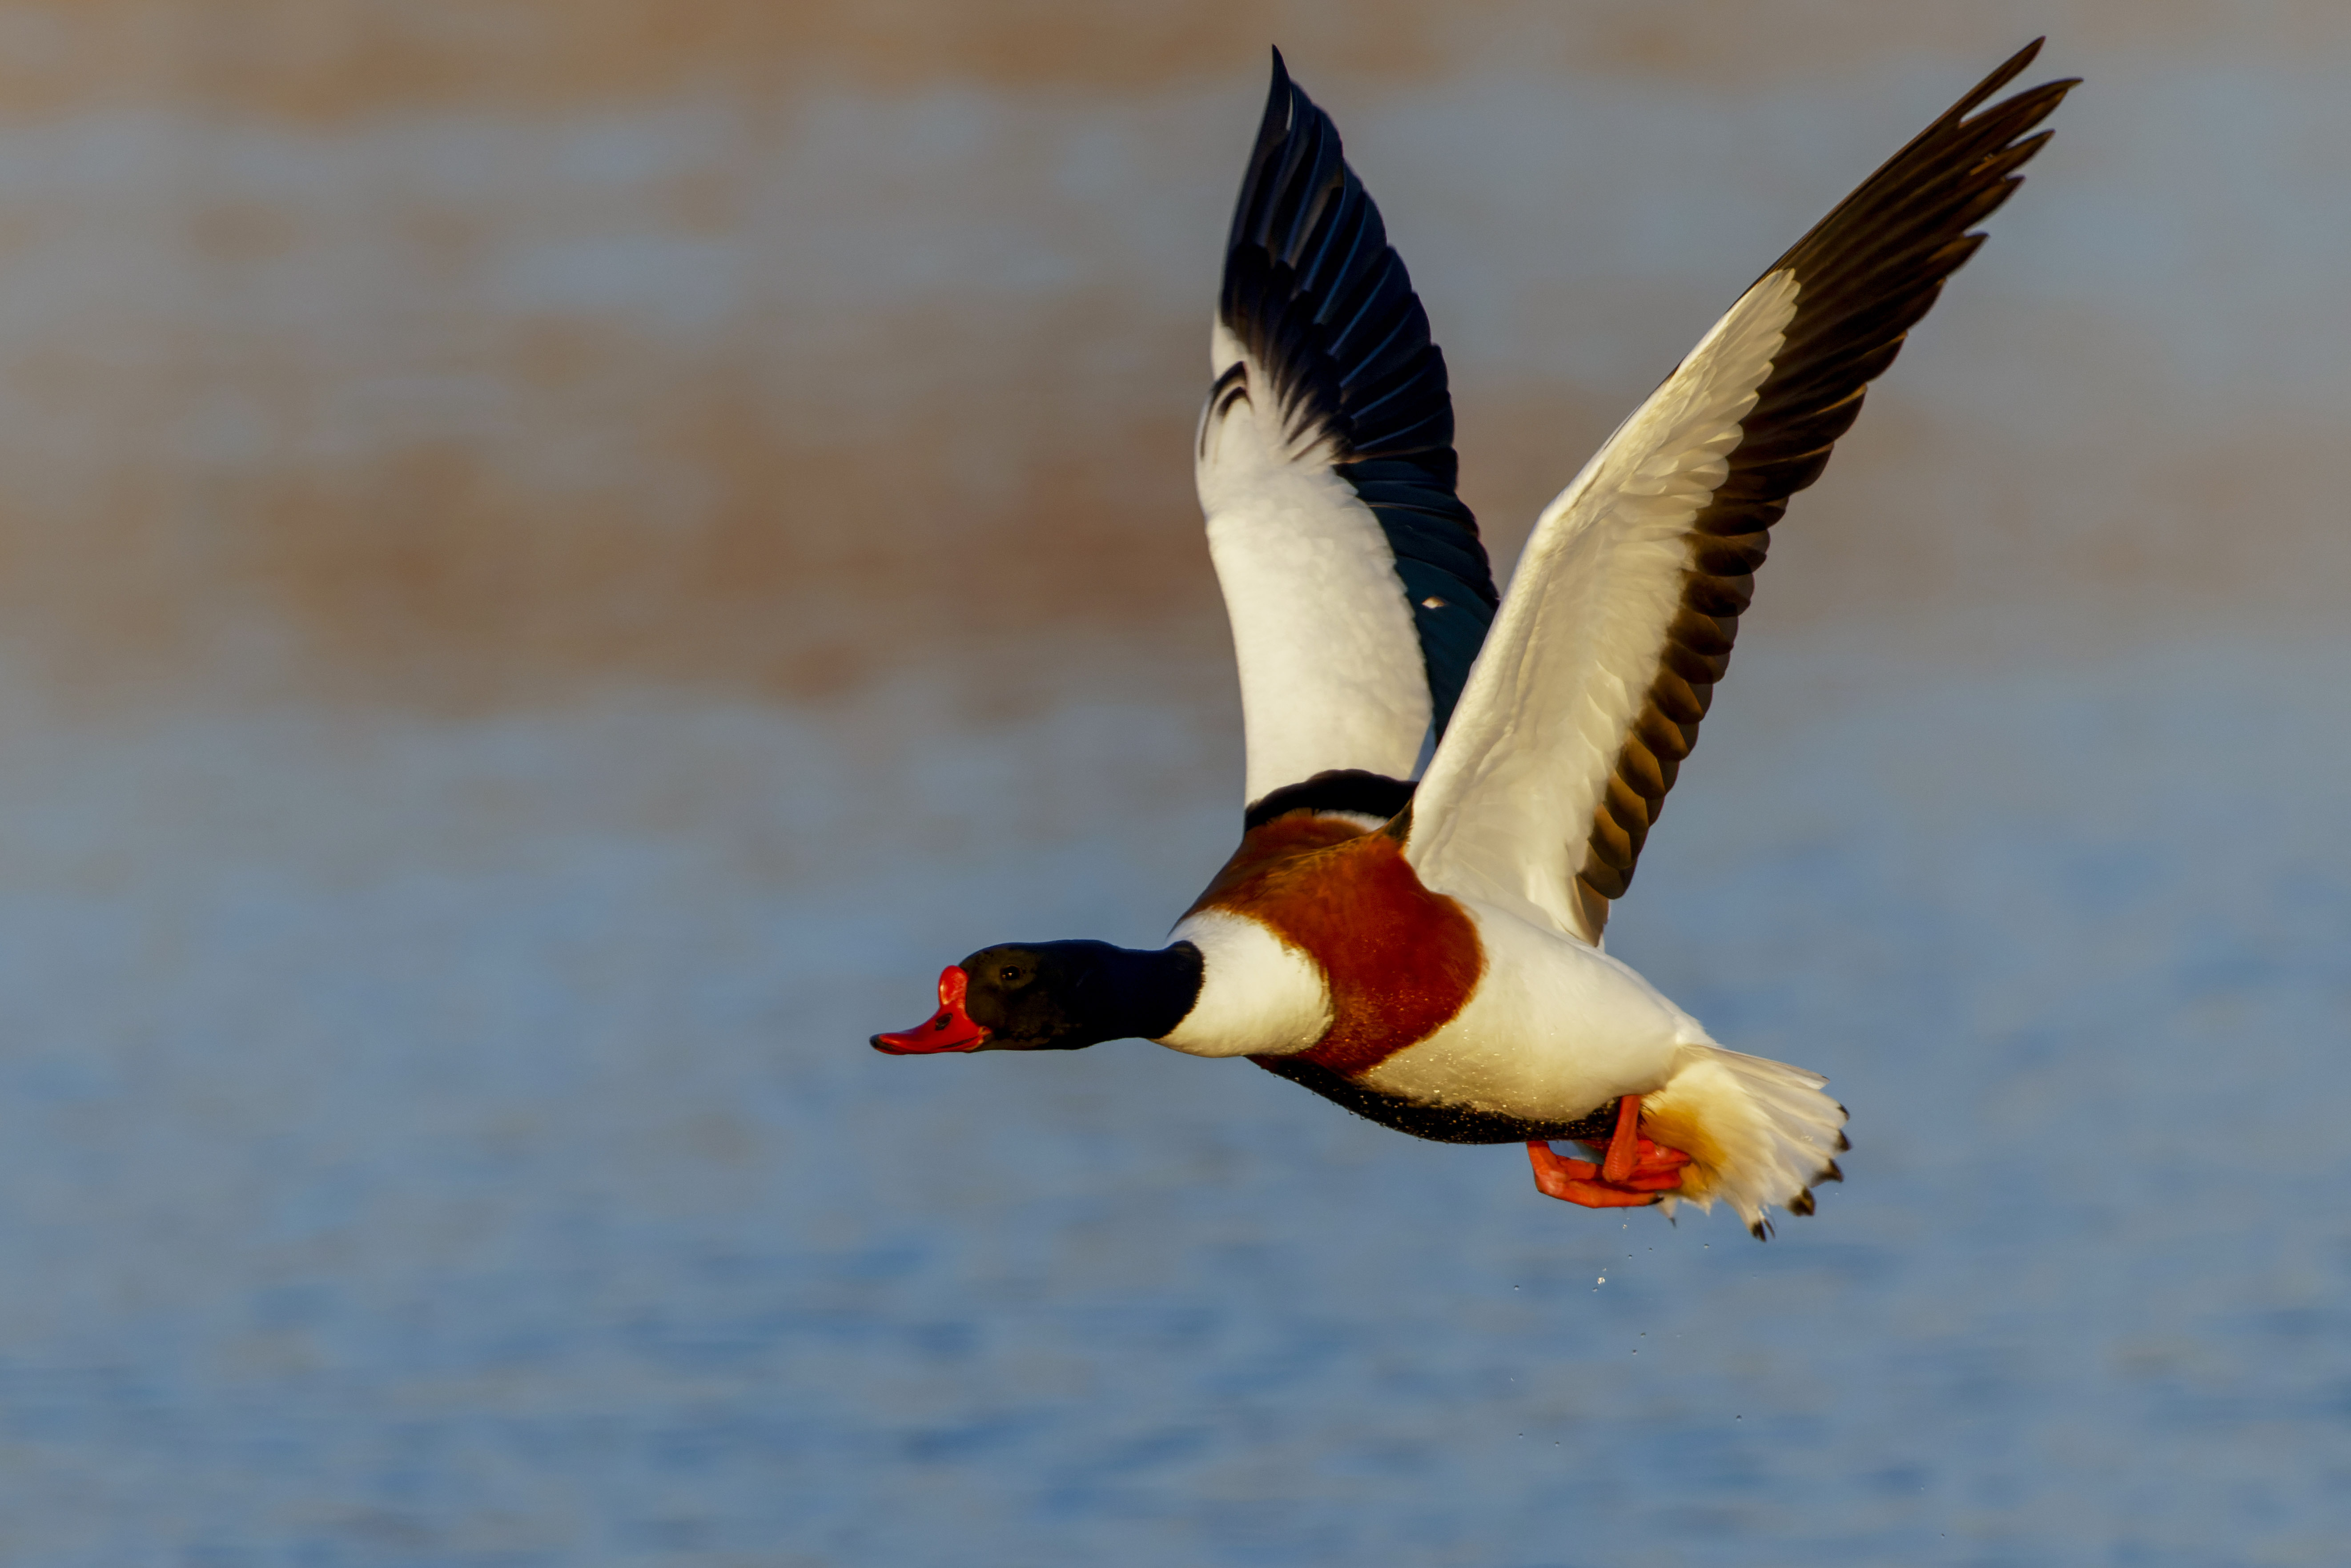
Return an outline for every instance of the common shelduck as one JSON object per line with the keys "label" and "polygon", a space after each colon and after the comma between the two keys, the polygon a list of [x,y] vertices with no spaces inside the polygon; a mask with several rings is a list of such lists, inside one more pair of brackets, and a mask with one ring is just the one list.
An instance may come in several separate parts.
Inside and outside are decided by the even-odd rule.
{"label": "common shelduck", "polygon": [[[945,969],[934,1018],[872,1042],[888,1053],[1072,1049],[1136,1036],[1200,1057],[1243,1057],[1390,1128],[1440,1142],[1526,1145],[1540,1191],[1593,1207],[1727,1202],[1761,1239],[1771,1205],[1810,1214],[1814,1183],[1837,1180],[1846,1113],[1812,1071],[1729,1051],[1602,945],[1603,927],[1704,719],[1787,497],[1816,479],[1875,379],[1983,236],[1969,231],[2010,196],[2072,80],[2051,82],[1971,114],[2035,57],[2036,39],[1934,121],[1761,276],[1542,513],[1500,600],[1471,515],[1458,497],[1447,368],[1407,276],[1329,117],[1291,83],[1280,55],[1230,232],[1195,459],[1197,490],[1231,624],[1245,707],[1248,801],[1240,846],[1156,951],[1080,940],[991,946]],[[1562,1158],[1552,1139],[1591,1145],[1593,1161]]]}

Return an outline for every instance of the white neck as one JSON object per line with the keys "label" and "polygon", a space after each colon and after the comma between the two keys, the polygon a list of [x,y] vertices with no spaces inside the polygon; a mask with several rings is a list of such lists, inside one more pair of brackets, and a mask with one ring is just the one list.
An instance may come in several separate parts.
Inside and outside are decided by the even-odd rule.
{"label": "white neck", "polygon": [[1327,982],[1313,961],[1253,918],[1209,909],[1186,917],[1171,935],[1171,940],[1191,942],[1203,955],[1203,974],[1198,998],[1178,1026],[1157,1041],[1172,1049],[1202,1057],[1293,1054],[1313,1046],[1331,1028],[1332,1011]]}

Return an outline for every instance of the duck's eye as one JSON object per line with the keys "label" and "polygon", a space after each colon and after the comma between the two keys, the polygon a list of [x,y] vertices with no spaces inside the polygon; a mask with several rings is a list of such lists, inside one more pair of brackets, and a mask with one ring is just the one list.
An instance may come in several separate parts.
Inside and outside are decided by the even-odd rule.
{"label": "duck's eye", "polygon": [[1023,977],[1023,972],[1019,967],[1008,965],[1000,968],[998,976],[999,982],[1007,984],[1016,983]]}

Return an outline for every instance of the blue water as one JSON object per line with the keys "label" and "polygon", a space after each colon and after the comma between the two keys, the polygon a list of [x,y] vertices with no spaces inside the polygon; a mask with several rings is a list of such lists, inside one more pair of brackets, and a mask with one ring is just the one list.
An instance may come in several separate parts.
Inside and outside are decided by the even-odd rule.
{"label": "blue water", "polygon": [[2340,639],[2211,639],[2133,652],[1930,665],[1861,633],[1745,653],[1611,940],[1730,1044],[1825,1071],[1853,1112],[1849,1182],[1759,1246],[1729,1217],[1595,1216],[1540,1198],[1517,1151],[1415,1144],[1264,1074],[1131,1043],[1039,1059],[885,1060],[862,1038],[921,1016],[938,966],[1000,936],[1155,937],[1223,853],[1235,813],[1228,693],[1192,701],[1181,671],[993,708],[914,684],[795,714],[661,695],[482,723],[254,711],[71,723],[17,702],[0,717],[0,1562],[44,1564],[1641,1564],[2341,1563],[2351,1545],[2351,834],[2343,811],[2351,730]]}

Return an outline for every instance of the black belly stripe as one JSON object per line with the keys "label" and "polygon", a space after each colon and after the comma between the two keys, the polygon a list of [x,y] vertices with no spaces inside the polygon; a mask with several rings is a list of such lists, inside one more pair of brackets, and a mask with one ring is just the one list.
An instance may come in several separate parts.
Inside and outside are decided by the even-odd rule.
{"label": "black belly stripe", "polygon": [[1254,1056],[1249,1059],[1266,1070],[1309,1089],[1360,1116],[1391,1129],[1430,1141],[1470,1145],[1500,1145],[1544,1139],[1605,1142],[1614,1132],[1618,1109],[1613,1101],[1580,1117],[1567,1120],[1537,1121],[1467,1106],[1420,1103],[1372,1090],[1317,1064],[1289,1056]]}

